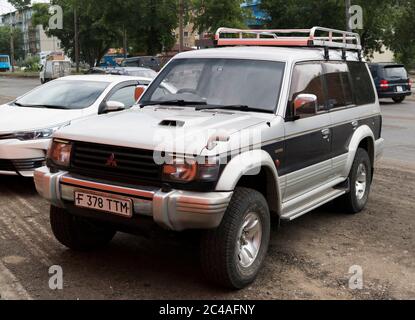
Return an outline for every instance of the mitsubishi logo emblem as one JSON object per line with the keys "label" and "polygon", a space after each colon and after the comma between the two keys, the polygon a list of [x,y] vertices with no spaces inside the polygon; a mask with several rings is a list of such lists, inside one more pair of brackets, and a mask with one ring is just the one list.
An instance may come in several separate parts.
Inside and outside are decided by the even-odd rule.
{"label": "mitsubishi logo emblem", "polygon": [[115,154],[113,152],[108,159],[106,163],[106,166],[113,167],[117,167],[117,162],[115,158]]}

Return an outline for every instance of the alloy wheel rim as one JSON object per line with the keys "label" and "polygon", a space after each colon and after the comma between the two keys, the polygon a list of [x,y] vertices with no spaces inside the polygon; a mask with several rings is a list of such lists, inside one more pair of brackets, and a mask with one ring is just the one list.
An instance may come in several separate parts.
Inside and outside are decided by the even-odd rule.
{"label": "alloy wheel rim", "polygon": [[262,224],[258,214],[254,213],[249,213],[245,218],[239,233],[237,245],[238,260],[239,264],[242,268],[248,268],[253,265],[257,258],[261,247],[262,239]]}
{"label": "alloy wheel rim", "polygon": [[367,183],[367,172],[366,168],[364,164],[360,164],[358,168],[356,182],[356,196],[358,200],[362,200],[364,197],[366,193]]}

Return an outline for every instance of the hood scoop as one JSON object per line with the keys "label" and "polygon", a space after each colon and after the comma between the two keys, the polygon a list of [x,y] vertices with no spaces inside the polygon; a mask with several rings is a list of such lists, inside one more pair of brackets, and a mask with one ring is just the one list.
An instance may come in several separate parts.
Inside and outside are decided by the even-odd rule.
{"label": "hood scoop", "polygon": [[158,124],[160,125],[158,126],[171,127],[182,127],[186,124],[185,123],[184,121],[172,120],[164,120]]}

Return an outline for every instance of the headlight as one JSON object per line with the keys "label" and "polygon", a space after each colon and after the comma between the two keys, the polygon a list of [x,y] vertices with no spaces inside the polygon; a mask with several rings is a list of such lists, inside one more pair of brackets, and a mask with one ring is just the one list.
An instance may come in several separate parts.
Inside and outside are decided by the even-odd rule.
{"label": "headlight", "polygon": [[30,131],[17,132],[13,134],[12,135],[14,139],[18,139],[22,141],[34,140],[41,139],[47,139],[52,137],[53,133],[62,128],[70,124],[68,123],[64,124],[49,128]]}
{"label": "headlight", "polygon": [[69,167],[70,163],[71,156],[72,144],[68,141],[67,141],[56,139],[52,142],[51,146],[48,151],[48,161],[50,161],[54,164],[58,166],[65,167]]}
{"label": "headlight", "polygon": [[179,158],[174,158],[171,164],[165,164],[163,167],[163,180],[173,182],[180,182],[185,183],[195,181],[213,182],[217,180],[219,176],[220,164],[215,162],[209,161],[209,163],[201,163],[195,160],[187,160]]}

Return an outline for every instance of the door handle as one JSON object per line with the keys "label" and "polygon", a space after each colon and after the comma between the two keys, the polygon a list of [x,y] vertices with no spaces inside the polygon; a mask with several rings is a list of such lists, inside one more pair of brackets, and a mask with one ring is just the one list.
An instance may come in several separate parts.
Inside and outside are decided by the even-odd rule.
{"label": "door handle", "polygon": [[323,139],[327,139],[326,140],[330,138],[331,131],[329,130],[331,129],[325,129],[321,131],[323,138]]}

